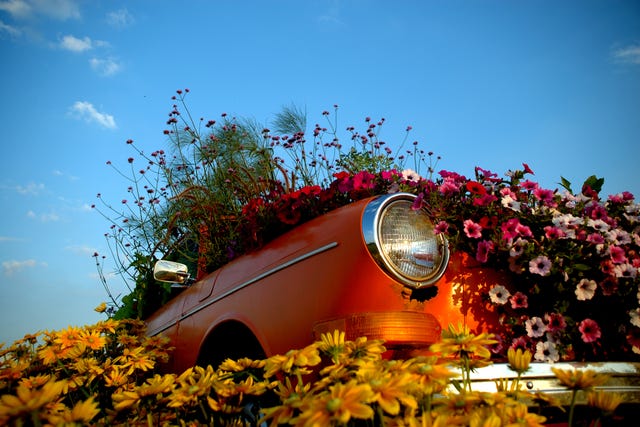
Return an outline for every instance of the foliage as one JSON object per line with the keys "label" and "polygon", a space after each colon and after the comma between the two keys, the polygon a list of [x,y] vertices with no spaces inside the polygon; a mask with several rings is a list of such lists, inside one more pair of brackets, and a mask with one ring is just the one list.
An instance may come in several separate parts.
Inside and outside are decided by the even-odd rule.
{"label": "foliage", "polygon": [[[111,310],[119,309],[117,317],[145,318],[170,296],[170,290],[154,281],[150,274],[157,259],[167,259],[185,263],[200,277],[242,254],[256,249],[299,223],[349,201],[346,197],[326,204],[316,198],[317,188],[330,185],[334,173],[341,171],[373,171],[387,169],[393,164],[414,158],[418,161],[426,156],[415,147],[398,156],[396,163],[379,135],[384,119],[374,124],[366,117],[367,131],[361,134],[352,127],[347,128],[350,145],[344,147],[337,133],[337,105],[332,116],[328,111],[322,112],[327,126],[315,125],[311,144],[305,138],[306,113],[294,106],[284,108],[274,119],[275,134],[252,121],[233,118],[223,112],[219,120],[193,119],[184,99],[189,90],[177,91],[164,134],[168,139],[168,148],[145,153],[130,139],[126,144],[135,152],[127,159],[128,169],[122,170],[111,162],[107,162],[128,184],[129,197],[122,199],[120,204],[109,203],[98,193],[99,206],[92,206],[110,223],[110,231],[105,234],[111,256],[130,293],[120,302],[111,292],[104,267],[106,255],[94,254],[98,271],[111,302]],[[291,218],[274,210],[295,207]],[[248,213],[254,221],[245,221]]]}
{"label": "foliage", "polygon": [[[542,397],[500,381],[495,392],[477,392],[468,387],[456,388],[456,377],[450,365],[466,366],[461,377],[468,378],[471,360],[476,365],[490,363],[486,346],[491,336],[475,336],[466,329],[450,327],[447,335],[432,357],[418,357],[406,360],[388,360],[382,357],[385,351],[384,342],[363,338],[345,340],[344,332],[325,333],[313,344],[262,360],[227,360],[218,367],[195,367],[178,374],[161,373],[158,368],[168,355],[165,338],[145,336],[142,322],[133,320],[109,320],[90,326],[28,335],[6,348],[0,346],[0,425],[200,425],[233,426],[258,424],[307,426],[412,425],[444,426],[521,425],[538,426],[545,422],[534,402]],[[590,405],[597,411],[593,419],[613,415],[621,400],[618,394],[591,390],[607,380],[606,376],[589,370],[575,371],[557,370],[558,380],[572,393],[586,393]],[[509,362],[518,374],[526,370],[529,360],[520,355]]]}

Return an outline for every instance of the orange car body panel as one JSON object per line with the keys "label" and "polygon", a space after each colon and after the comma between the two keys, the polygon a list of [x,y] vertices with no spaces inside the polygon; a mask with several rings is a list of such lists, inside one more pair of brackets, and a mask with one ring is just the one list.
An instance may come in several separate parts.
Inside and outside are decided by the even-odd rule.
{"label": "orange car body panel", "polygon": [[[495,271],[480,267],[466,256],[458,255],[452,256],[445,274],[429,291],[427,298],[416,298],[409,289],[385,273],[371,256],[364,242],[361,229],[363,211],[370,199],[366,199],[335,210],[299,226],[253,253],[243,255],[189,287],[155,313],[147,322],[150,334],[162,333],[169,337],[175,349],[169,369],[178,372],[195,364],[202,345],[210,332],[226,321],[240,321],[254,334],[267,356],[306,346],[318,338],[318,334],[336,327],[351,328],[346,334],[358,334],[365,330],[372,330],[371,338],[387,339],[387,347],[415,351],[425,351],[430,343],[439,338],[442,328],[451,323],[464,322],[476,330],[489,330],[496,327],[495,318],[484,315],[483,305],[488,302],[488,291],[494,284],[504,282],[505,278]],[[382,323],[381,329],[368,329],[365,323],[371,319]],[[385,335],[385,328],[394,333]]]}

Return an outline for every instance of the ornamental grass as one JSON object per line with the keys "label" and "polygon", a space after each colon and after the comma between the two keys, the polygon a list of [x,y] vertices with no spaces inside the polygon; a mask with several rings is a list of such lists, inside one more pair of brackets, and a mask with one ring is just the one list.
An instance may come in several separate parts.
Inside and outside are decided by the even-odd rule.
{"label": "ornamental grass", "polygon": [[[170,351],[165,338],[145,336],[144,322],[133,320],[109,320],[90,326],[69,328],[53,332],[46,331],[26,336],[7,347],[0,345],[0,425],[33,426],[64,425],[190,426],[195,425],[227,426],[276,425],[311,426],[495,426],[544,425],[546,420],[533,402],[541,400],[513,381],[499,380],[493,393],[474,391],[469,384],[459,385],[469,379],[469,365],[489,364],[489,353],[480,349],[491,342],[491,335],[475,336],[463,327],[449,327],[442,342],[432,348],[442,352],[405,360],[386,360],[384,342],[363,337],[348,342],[341,331],[322,335],[319,340],[306,347],[262,360],[241,359],[224,361],[219,367],[193,367],[179,374],[161,372],[161,364],[167,361]],[[603,376],[590,371],[557,371],[559,382],[573,392],[588,392],[587,401],[597,411],[594,419],[613,416],[622,399],[614,393],[591,390],[604,380]],[[529,352],[519,352],[512,357],[512,369],[519,375],[527,369],[531,356]],[[461,375],[455,371],[461,367],[468,370]]]}

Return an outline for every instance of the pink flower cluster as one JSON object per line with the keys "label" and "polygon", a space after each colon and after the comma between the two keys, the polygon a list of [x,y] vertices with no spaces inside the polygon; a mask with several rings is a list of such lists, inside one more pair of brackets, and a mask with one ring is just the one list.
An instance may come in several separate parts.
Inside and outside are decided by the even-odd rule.
{"label": "pink flower cluster", "polygon": [[510,272],[515,276],[509,287],[498,285],[489,290],[486,296],[492,310],[501,316],[504,328],[498,332],[504,346],[528,348],[540,360],[618,358],[640,353],[640,205],[628,191],[601,200],[595,178],[587,181],[579,194],[544,189],[524,176],[534,172],[525,164],[523,171],[509,172],[503,180],[492,172],[477,168],[475,179],[468,179],[456,173],[445,171],[440,172],[440,180],[430,185],[422,185],[421,202],[433,213],[437,232],[444,233],[455,248],[469,253],[480,263]]}

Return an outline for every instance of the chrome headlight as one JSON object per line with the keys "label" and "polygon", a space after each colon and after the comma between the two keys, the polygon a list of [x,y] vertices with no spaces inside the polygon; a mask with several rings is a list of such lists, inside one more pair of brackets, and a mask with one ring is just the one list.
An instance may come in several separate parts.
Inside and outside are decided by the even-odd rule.
{"label": "chrome headlight", "polygon": [[398,193],[379,197],[368,204],[364,211],[362,227],[365,241],[369,251],[378,264],[389,274],[404,284],[413,288],[419,288],[430,285],[442,277],[446,269],[449,258],[448,244],[443,235],[434,233],[434,226],[424,210],[413,210],[412,206],[416,196],[408,193]]}

